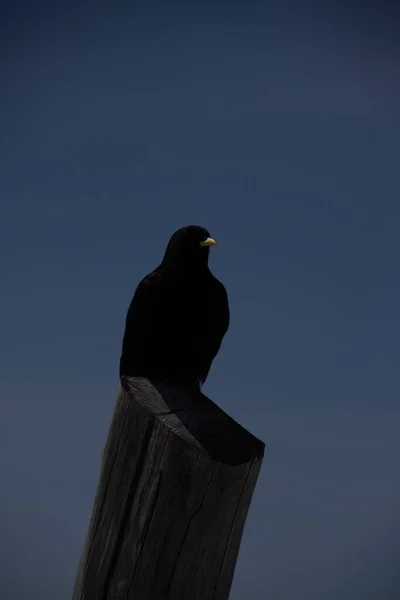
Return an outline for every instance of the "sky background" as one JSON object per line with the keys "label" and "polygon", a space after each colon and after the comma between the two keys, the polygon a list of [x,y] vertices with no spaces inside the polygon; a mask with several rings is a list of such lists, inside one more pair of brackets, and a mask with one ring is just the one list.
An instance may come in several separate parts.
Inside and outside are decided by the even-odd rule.
{"label": "sky background", "polygon": [[400,590],[399,363],[400,318],[399,243],[400,142],[399,11],[390,2],[150,2],[2,3],[0,18],[0,240],[1,255],[0,368],[1,390],[0,441],[0,597],[9,600],[69,600],[91,511],[103,448],[117,391],[119,358],[126,311],[138,281],[159,263],[170,235],[183,224],[206,226],[221,245],[211,252],[210,267],[228,288],[232,322],[204,391],[232,416],[266,443],[265,459],[247,521],[230,600],[347,600],[398,599]]}

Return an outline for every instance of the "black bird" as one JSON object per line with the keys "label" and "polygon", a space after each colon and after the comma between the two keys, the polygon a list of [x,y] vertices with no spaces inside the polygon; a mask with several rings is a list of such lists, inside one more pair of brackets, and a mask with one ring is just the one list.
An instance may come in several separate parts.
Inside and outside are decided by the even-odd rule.
{"label": "black bird", "polygon": [[222,283],[212,275],[208,267],[209,247],[217,245],[206,229],[198,226],[189,226],[180,229],[174,233],[168,244],[161,264],[141,281],[136,290],[127,313],[120,363],[120,376],[138,376],[180,383],[204,383],[229,325],[229,309],[227,293]]}

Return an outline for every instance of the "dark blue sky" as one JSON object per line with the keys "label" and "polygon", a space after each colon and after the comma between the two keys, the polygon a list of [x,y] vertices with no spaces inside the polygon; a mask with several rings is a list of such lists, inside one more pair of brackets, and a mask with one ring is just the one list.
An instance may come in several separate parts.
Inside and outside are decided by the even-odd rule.
{"label": "dark blue sky", "polygon": [[65,600],[69,598],[92,506],[100,458],[116,395],[119,356],[126,310],[139,279],[159,263],[170,234],[183,224],[203,224],[221,244],[211,252],[211,269],[227,285],[233,322],[204,390],[228,413],[266,442],[266,455],[246,527],[230,599],[248,598],[279,600],[392,600],[399,596],[399,388],[400,295],[399,275],[400,107],[398,12],[389,2],[299,4],[283,1],[274,3],[105,3],[6,3],[2,5],[0,45],[0,230],[1,268],[0,357],[1,393],[0,597],[15,600]]}

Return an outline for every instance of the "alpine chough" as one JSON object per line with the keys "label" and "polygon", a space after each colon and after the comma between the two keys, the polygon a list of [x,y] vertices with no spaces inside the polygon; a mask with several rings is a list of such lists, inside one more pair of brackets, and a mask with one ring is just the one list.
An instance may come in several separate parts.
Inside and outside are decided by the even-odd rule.
{"label": "alpine chough", "polygon": [[206,229],[198,226],[189,226],[180,229],[174,233],[168,244],[161,264],[140,282],[135,292],[127,314],[120,363],[120,376],[137,376],[182,383],[204,383],[229,325],[229,309],[227,293],[223,284],[213,276],[208,266],[209,248],[217,245]]}

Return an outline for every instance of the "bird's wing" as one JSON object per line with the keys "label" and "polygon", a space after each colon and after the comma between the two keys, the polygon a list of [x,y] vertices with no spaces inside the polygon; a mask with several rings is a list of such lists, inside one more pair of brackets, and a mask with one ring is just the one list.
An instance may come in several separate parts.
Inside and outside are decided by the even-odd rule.
{"label": "bird's wing", "polygon": [[209,319],[206,327],[204,331],[205,341],[205,345],[207,348],[207,360],[204,361],[200,375],[200,380],[204,383],[208,375],[211,365],[221,346],[224,337],[228,329],[230,321],[230,315],[228,298],[226,290],[223,284],[215,278],[213,278],[213,284],[211,288],[210,309]]}
{"label": "bird's wing", "polygon": [[217,324],[216,333],[221,337],[221,342],[228,329],[230,321],[230,315],[228,298],[226,290],[223,284],[219,280],[215,279],[215,303],[214,307],[215,313],[215,319]]}
{"label": "bird's wing", "polygon": [[165,318],[165,308],[163,303],[162,282],[158,274],[153,272],[142,280],[136,289],[127,313],[122,348],[122,352],[120,370],[125,368],[127,363],[145,360],[155,351],[154,344],[155,338],[162,339],[160,335],[160,328]]}

